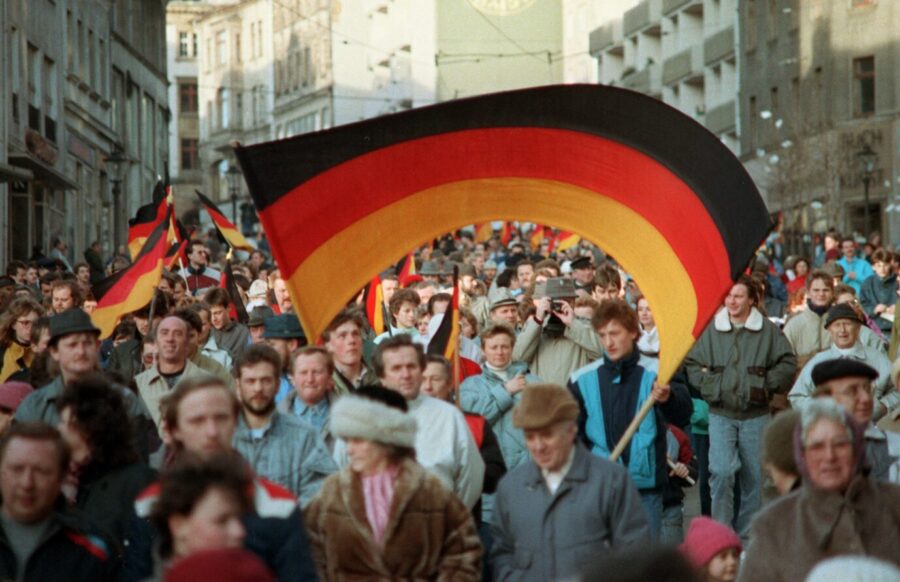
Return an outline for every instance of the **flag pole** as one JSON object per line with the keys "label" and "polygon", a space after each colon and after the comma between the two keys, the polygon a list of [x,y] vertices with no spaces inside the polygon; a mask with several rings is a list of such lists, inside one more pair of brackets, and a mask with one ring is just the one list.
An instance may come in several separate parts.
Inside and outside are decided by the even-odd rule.
{"label": "flag pole", "polygon": [[155,313],[157,299],[159,292],[158,288],[156,288],[153,293],[152,300],[151,298],[148,320],[148,331],[152,331],[152,324]]}
{"label": "flag pole", "polygon": [[651,395],[644,403],[639,411],[633,419],[622,436],[614,449],[610,455],[609,460],[616,461],[629,443],[639,426],[650,412],[656,403],[656,399]]}

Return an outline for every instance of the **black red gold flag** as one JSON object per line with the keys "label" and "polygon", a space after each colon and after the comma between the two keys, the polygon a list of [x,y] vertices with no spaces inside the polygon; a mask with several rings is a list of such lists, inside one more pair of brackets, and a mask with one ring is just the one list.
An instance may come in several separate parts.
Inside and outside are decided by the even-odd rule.
{"label": "black red gold flag", "polygon": [[555,252],[562,252],[579,244],[581,237],[569,231],[560,231],[557,235],[552,238],[548,248],[548,253]]}
{"label": "black red gold flag", "polygon": [[134,217],[129,220],[128,241],[127,245],[133,262],[145,243],[148,236],[154,229],[159,221],[165,217],[169,205],[168,203],[166,185],[160,180],[154,188],[152,202],[138,208]]}
{"label": "black red gold flag", "polygon": [[195,192],[198,198],[206,210],[217,229],[228,245],[235,249],[240,249],[250,251],[254,250],[253,246],[249,244],[245,238],[234,224],[226,218],[213,201],[198,191]]}
{"label": "black red gold flag", "polygon": [[466,225],[498,220],[551,224],[589,240],[613,256],[633,276],[653,307],[661,342],[660,381],[668,381],[768,232],[770,219],[753,181],[734,154],[701,124],[655,98],[623,89],[598,85],[564,85],[520,90],[451,101],[278,141],[237,148],[236,153],[280,269],[288,279],[304,329],[315,339],[367,279],[414,246]]}
{"label": "black red gold flag", "polygon": [[160,280],[169,247],[167,235],[172,210],[170,209],[149,235],[141,251],[131,266],[116,273],[93,286],[92,291],[98,304],[91,316],[93,322],[101,331],[101,338],[109,337],[122,316],[142,308],[149,303]]}
{"label": "black red gold flag", "polygon": [[249,321],[249,317],[234,278],[232,267],[232,263],[230,255],[226,260],[221,276],[220,286],[228,292],[232,305],[231,312],[231,316],[240,323],[246,325]]}
{"label": "black red gold flag", "polygon": [[408,287],[416,278],[416,266],[413,254],[410,252],[401,262],[401,264],[398,270],[398,281],[401,287]]}
{"label": "black red gold flag", "polygon": [[[384,308],[383,307],[383,294],[381,280],[380,276],[376,275],[366,288],[364,296],[364,301],[367,318],[372,329],[375,334],[379,335],[384,332],[386,328]],[[389,319],[387,324],[389,326]]]}
{"label": "black red gold flag", "polygon": [[428,344],[427,353],[431,355],[440,355],[452,361],[454,353],[458,350],[460,328],[458,266],[454,266],[453,273],[453,290],[452,299],[446,310],[438,327]]}

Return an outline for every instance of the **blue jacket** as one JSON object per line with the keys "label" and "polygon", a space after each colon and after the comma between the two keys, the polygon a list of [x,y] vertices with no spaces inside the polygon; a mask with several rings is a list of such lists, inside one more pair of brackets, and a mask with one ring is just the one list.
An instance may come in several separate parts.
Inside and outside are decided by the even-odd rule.
{"label": "blue jacket", "polygon": [[[521,399],[521,391],[513,396],[507,392],[502,379],[485,366],[481,375],[467,377],[460,386],[460,402],[464,411],[484,416],[497,437],[507,469],[512,469],[528,458],[523,432],[512,425],[512,412],[514,407]],[[541,382],[540,378],[528,372],[527,364],[520,362],[512,362],[509,368],[510,378],[523,372],[527,384],[536,384]]]}
{"label": "blue jacket", "polygon": [[[600,457],[607,458],[643,404],[650,396],[656,374],[641,363],[642,355],[636,350],[616,363],[606,357],[574,373],[569,387],[580,406],[579,433],[592,452]],[[693,406],[686,386],[672,382],[671,395],[666,403],[655,405],[653,413],[647,415],[618,461],[625,465],[639,490],[652,490],[663,486],[667,480],[666,444],[667,422],[682,427],[689,424]]]}
{"label": "blue jacket", "polygon": [[[843,282],[853,287],[858,297],[861,291],[862,283],[874,274],[872,267],[864,258],[856,258],[852,261],[847,261],[846,257],[841,257],[837,262],[844,270]],[[851,279],[849,275],[852,271],[856,275],[855,279]]]}

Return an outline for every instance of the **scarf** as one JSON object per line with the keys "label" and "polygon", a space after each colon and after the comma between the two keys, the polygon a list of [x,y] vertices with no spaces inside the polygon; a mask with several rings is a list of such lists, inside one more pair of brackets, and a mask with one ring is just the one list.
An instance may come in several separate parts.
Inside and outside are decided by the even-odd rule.
{"label": "scarf", "polygon": [[807,306],[809,310],[815,313],[821,317],[825,315],[830,307],[829,305],[823,306],[817,306],[812,303],[811,300],[807,299]]}
{"label": "scarf", "polygon": [[399,471],[399,466],[393,466],[375,475],[361,476],[363,489],[367,519],[372,529],[373,535],[377,544],[383,547],[385,530],[390,516],[391,506],[394,494],[394,489]]}

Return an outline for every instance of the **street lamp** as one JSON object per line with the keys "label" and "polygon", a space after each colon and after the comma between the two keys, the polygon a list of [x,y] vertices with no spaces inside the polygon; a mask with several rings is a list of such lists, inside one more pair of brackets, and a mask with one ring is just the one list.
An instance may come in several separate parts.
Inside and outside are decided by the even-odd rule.
{"label": "street lamp", "polygon": [[233,223],[237,225],[237,201],[239,196],[241,175],[240,171],[234,164],[230,164],[228,169],[226,172],[226,178],[229,186],[231,205],[232,203],[232,215]]}
{"label": "street lamp", "polygon": [[865,236],[868,237],[870,233],[869,208],[869,190],[878,156],[876,152],[871,148],[869,144],[866,144],[863,149],[856,154],[862,169],[862,177],[864,188],[864,222]]}
{"label": "street lamp", "polygon": [[112,185],[113,221],[113,243],[112,247],[114,252],[120,240],[120,209],[121,185],[124,180],[131,161],[125,154],[120,144],[116,143],[113,147],[111,154],[107,156],[105,161],[108,172],[109,179]]}

